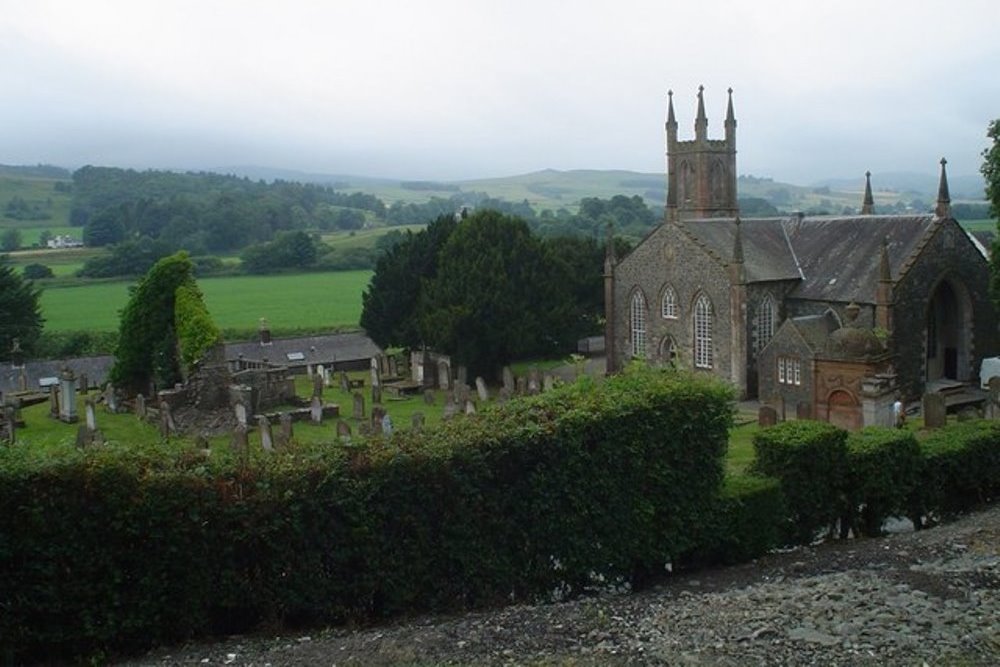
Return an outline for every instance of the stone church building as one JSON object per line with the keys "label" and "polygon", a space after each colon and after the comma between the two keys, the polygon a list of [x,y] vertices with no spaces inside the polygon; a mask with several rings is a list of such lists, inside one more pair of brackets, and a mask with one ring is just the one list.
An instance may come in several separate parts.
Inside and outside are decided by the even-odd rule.
{"label": "stone church building", "polygon": [[609,252],[605,267],[606,345],[610,373],[634,358],[680,365],[728,379],[743,396],[776,402],[798,414],[854,427],[878,421],[866,412],[891,404],[897,391],[911,400],[942,379],[975,382],[982,357],[996,354],[997,319],[988,295],[989,271],[984,249],[952,218],[945,165],[942,159],[937,209],[930,215],[878,215],[874,209],[869,176],[860,215],[740,219],[737,200],[736,123],[730,89],[723,139],[709,139],[702,88],[698,90],[694,139],[680,141],[671,95],[667,115],[667,199],[665,220],[616,264]]}

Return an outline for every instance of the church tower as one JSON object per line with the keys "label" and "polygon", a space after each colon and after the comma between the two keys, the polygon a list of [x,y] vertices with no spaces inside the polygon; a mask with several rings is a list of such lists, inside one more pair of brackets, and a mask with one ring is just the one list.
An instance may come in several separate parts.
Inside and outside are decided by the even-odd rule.
{"label": "church tower", "polygon": [[672,91],[668,92],[668,112],[666,124],[667,146],[667,219],[673,221],[688,219],[719,217],[734,217],[738,216],[736,158],[736,124],[730,87],[727,112],[724,126],[725,132],[724,139],[712,140],[708,138],[708,125],[703,96],[703,86],[699,86],[694,140],[679,141],[672,99]]}

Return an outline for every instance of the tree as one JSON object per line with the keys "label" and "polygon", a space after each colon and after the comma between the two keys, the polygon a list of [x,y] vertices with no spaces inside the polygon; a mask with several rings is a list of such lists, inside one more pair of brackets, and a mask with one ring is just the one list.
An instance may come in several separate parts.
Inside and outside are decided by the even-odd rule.
{"label": "tree", "polygon": [[419,308],[420,329],[424,339],[434,348],[447,352],[473,374],[496,377],[501,366],[517,359],[565,352],[578,329],[575,325],[576,310],[568,286],[564,263],[553,261],[540,240],[532,235],[524,220],[489,210],[480,210],[460,222],[440,251],[437,275],[423,286]]}
{"label": "tree", "polygon": [[4,231],[2,235],[0,235],[0,250],[7,252],[19,250],[21,248],[22,238],[20,231],[15,228],[9,228]]}
{"label": "tree", "polygon": [[423,283],[434,278],[437,273],[437,260],[440,250],[457,226],[454,214],[440,216],[416,234],[407,231],[397,243],[388,247],[376,262],[374,275],[362,296],[363,308],[360,323],[372,340],[383,347],[398,346],[417,348],[423,341],[420,333],[417,309]]}
{"label": "tree", "polygon": [[53,277],[53,272],[51,268],[45,265],[37,263],[33,263],[24,266],[23,273],[25,279],[32,280],[45,279]]}
{"label": "tree", "polygon": [[318,254],[318,244],[310,235],[302,231],[280,233],[273,241],[248,247],[243,252],[241,256],[243,267],[249,273],[265,273],[287,269],[312,267],[316,262]]}
{"label": "tree", "polygon": [[[1000,232],[1000,119],[995,119],[988,125],[987,136],[992,142],[991,146],[983,151],[984,160],[981,170],[986,182],[986,196],[990,203],[992,215],[997,221],[998,232]],[[1000,309],[1000,233],[994,243],[991,254],[991,291],[994,303]]]}
{"label": "tree", "polygon": [[21,349],[28,354],[33,352],[41,332],[43,323],[39,303],[40,292],[36,290],[31,282],[24,279],[0,255],[0,358],[7,358],[12,348],[14,339],[18,339]]}
{"label": "tree", "polygon": [[[151,381],[161,387],[174,385],[182,379],[182,349],[189,361],[195,361],[199,350],[204,351],[207,340],[213,339],[211,322],[205,323],[207,316],[203,303],[199,305],[201,294],[196,285],[193,264],[185,252],[181,251],[158,261],[131,291],[130,298],[122,312],[114,364],[109,374],[112,384],[130,394],[146,392]],[[183,313],[179,323],[176,310],[179,291]],[[179,326],[186,331],[179,341]]]}

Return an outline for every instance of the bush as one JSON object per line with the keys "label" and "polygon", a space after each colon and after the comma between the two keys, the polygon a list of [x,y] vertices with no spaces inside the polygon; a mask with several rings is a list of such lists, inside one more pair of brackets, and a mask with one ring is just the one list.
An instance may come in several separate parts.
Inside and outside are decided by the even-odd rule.
{"label": "bush", "polygon": [[698,528],[697,547],[683,558],[683,563],[698,565],[729,564],[747,561],[760,556],[782,544],[787,518],[787,508],[779,481],[773,478],[750,475],[727,476],[708,517]]}
{"label": "bush", "polygon": [[270,455],[255,450],[248,465],[237,465],[223,448],[206,459],[112,445],[41,460],[15,448],[0,451],[0,578],[4,613],[0,615],[0,649],[15,661],[98,656],[212,632],[242,632],[260,624],[364,621],[405,612],[448,610],[549,596],[556,590],[574,593],[599,582],[638,582],[695,546],[698,525],[712,512],[732,416],[731,390],[722,384],[675,373],[640,370],[599,384],[583,382],[447,423],[432,432],[399,432],[346,448],[337,445]]}
{"label": "bush", "polygon": [[779,479],[791,511],[788,538],[796,542],[807,543],[813,540],[820,529],[833,526],[838,516],[845,484],[846,454],[846,432],[828,423],[804,420],[784,422],[754,434],[754,445],[756,456],[752,471]]}
{"label": "bush", "polygon": [[51,278],[54,276],[52,269],[44,264],[33,263],[24,266],[22,271],[25,279],[32,280]]}
{"label": "bush", "polygon": [[922,526],[925,515],[945,517],[971,509],[1000,494],[1000,423],[985,419],[952,424],[937,430],[919,443],[922,459],[920,482],[911,499],[911,518],[918,527]]}
{"label": "bush", "polygon": [[908,502],[917,483],[920,470],[920,448],[912,431],[870,427],[859,432],[850,434],[847,439],[847,466],[846,505],[842,518],[842,536],[846,536],[847,529],[853,526],[864,535],[873,536],[880,535],[886,517],[906,515]]}

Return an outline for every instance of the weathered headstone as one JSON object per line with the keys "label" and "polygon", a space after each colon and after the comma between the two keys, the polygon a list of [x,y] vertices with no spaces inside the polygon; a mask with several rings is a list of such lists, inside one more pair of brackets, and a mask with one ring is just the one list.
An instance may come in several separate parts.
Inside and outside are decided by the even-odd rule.
{"label": "weathered headstone", "polygon": [[416,412],[411,415],[411,429],[417,431],[421,430],[424,426],[425,422],[425,415],[421,412]]}
{"label": "weathered headstone", "polygon": [[50,416],[57,419],[59,418],[59,399],[58,392],[59,390],[57,385],[50,385],[49,390]]}
{"label": "weathered headstone", "polygon": [[231,448],[237,455],[240,460],[245,460],[249,450],[248,430],[246,424],[242,423],[238,423],[234,429],[230,444]]}
{"label": "weathered headstone", "polygon": [[159,420],[161,437],[168,439],[175,429],[169,405],[166,401],[161,401],[159,405]]}
{"label": "weathered headstone", "polygon": [[66,367],[60,376],[59,409],[59,419],[66,423],[75,423],[78,419],[76,401],[76,377],[71,368]]}
{"label": "weathered headstone", "polygon": [[314,374],[313,369],[312,363],[308,363],[306,367],[306,373],[307,377],[312,378]]}
{"label": "weathered headstone", "polygon": [[346,372],[341,371],[340,376],[340,387],[343,392],[350,392],[350,385],[349,378]]}
{"label": "weathered headstone", "polygon": [[425,389],[423,393],[423,397],[425,405],[435,405],[435,397],[433,391],[429,389]]}
{"label": "weathered headstone", "polygon": [[516,377],[516,386],[515,390],[517,395],[521,395],[522,396],[528,394],[528,382],[527,378],[523,376]]}
{"label": "weathered headstone", "polygon": [[18,391],[24,392],[28,390],[28,378],[26,370],[23,366],[19,368],[18,377]]}
{"label": "weathered headstone", "polygon": [[97,430],[96,419],[95,401],[91,398],[87,398],[84,403],[85,405],[85,423],[87,430],[92,433]]}
{"label": "weathered headstone", "polygon": [[543,390],[546,392],[552,391],[555,386],[555,377],[550,374],[543,374]]}
{"label": "weathered headstone", "polygon": [[237,401],[234,406],[234,412],[238,424],[247,427],[247,406],[241,401]]}
{"label": "weathered headstone", "polygon": [[364,437],[371,436],[373,433],[372,425],[368,421],[363,421],[358,424],[358,431],[359,435]]}
{"label": "weathered headstone", "polygon": [[450,395],[449,395],[443,409],[442,418],[444,420],[448,420],[455,416],[459,412],[459,408]]}
{"label": "weathered headstone", "polygon": [[380,384],[373,384],[371,388],[372,400],[373,404],[381,403],[382,399],[382,388]]}
{"label": "weathered headstone", "polygon": [[86,393],[89,391],[89,387],[87,374],[81,373],[79,377],[79,383],[78,381],[79,388],[80,393]]}
{"label": "weathered headstone", "polygon": [[318,364],[316,367],[316,374],[320,379],[324,386],[324,388],[327,384],[326,380],[327,378],[327,374],[324,365]]}
{"label": "weathered headstone", "polygon": [[380,421],[381,425],[381,430],[384,435],[388,436],[392,434],[393,430],[393,424],[390,415],[387,413],[382,416]]}
{"label": "weathered headstone", "polygon": [[448,390],[451,388],[450,365],[443,360],[438,362],[438,387],[443,390]]}
{"label": "weathered headstone", "polygon": [[988,394],[985,412],[985,417],[993,420],[1000,419],[1000,376],[994,376],[989,379],[988,384]]}
{"label": "weathered headstone", "polygon": [[352,433],[350,425],[344,420],[338,419],[336,426],[337,436],[342,440],[350,440]]}
{"label": "weathered headstone", "polygon": [[88,446],[91,441],[91,432],[87,429],[86,424],[80,424],[77,429],[75,440],[75,446],[78,448],[82,448]]}
{"label": "weathered headstone", "polygon": [[470,399],[466,399],[464,405],[464,413],[468,415],[476,414],[476,407],[474,402]]}
{"label": "weathered headstone", "polygon": [[457,404],[462,405],[469,399],[470,389],[465,383],[456,383],[454,387],[454,399]]}
{"label": "weathered headstone", "polygon": [[5,428],[4,438],[8,444],[13,445],[16,439],[16,429],[17,423],[16,408],[12,405],[6,405],[1,409],[3,409]]}
{"label": "weathered headstone", "polygon": [[541,389],[541,375],[539,369],[536,367],[531,367],[528,372],[527,387],[527,391],[528,395],[535,395],[539,393]]}
{"label": "weathered headstone", "polygon": [[363,420],[365,415],[364,398],[362,394],[356,392],[353,395],[353,418],[357,420]]}
{"label": "weathered headstone", "polygon": [[496,399],[498,403],[503,404],[509,401],[511,397],[511,390],[504,386],[499,391]]}
{"label": "weathered headstone", "polygon": [[503,387],[508,391],[508,396],[514,392],[516,388],[514,376],[510,367],[505,365],[502,370],[502,381]]}
{"label": "weathered headstone", "polygon": [[379,357],[372,357],[370,361],[371,367],[370,373],[371,377],[371,383],[373,387],[381,385],[380,370],[380,364]]}
{"label": "weathered headstone", "polygon": [[459,385],[463,385],[467,384],[467,378],[468,372],[466,366],[462,365],[458,365],[456,373],[456,381]]}
{"label": "weathered headstone", "polygon": [[323,393],[323,380],[322,376],[318,374],[314,374],[312,377],[312,397],[322,397]]}
{"label": "weathered headstone", "polygon": [[762,427],[767,427],[776,425],[777,421],[777,412],[774,407],[767,405],[763,405],[759,407],[758,416],[758,425]]}
{"label": "weathered headstone", "polygon": [[371,411],[371,421],[373,425],[378,424],[380,429],[381,422],[386,413],[385,409],[379,404],[373,404]]}
{"label": "weathered headstone", "polygon": [[143,419],[145,418],[147,413],[146,408],[146,400],[144,395],[140,393],[136,395],[135,402],[135,414],[138,418]]}
{"label": "weathered headstone", "polygon": [[274,443],[272,435],[271,425],[267,417],[261,414],[258,418],[258,427],[260,435],[261,443],[262,448],[266,451],[273,451],[274,447]]}
{"label": "weathered headstone", "polygon": [[399,377],[398,370],[398,364],[396,356],[389,356],[388,359],[388,375],[394,378]]}
{"label": "weathered headstone", "polygon": [[944,426],[947,420],[946,407],[944,396],[938,393],[928,393],[923,395],[923,408],[924,424],[926,428],[936,428]]}
{"label": "weathered headstone", "polygon": [[314,396],[312,399],[310,409],[310,418],[313,423],[318,425],[322,423],[323,413],[323,408],[321,398]]}
{"label": "weathered headstone", "polygon": [[280,432],[279,430],[278,443],[279,447],[285,447],[289,446],[293,438],[293,424],[291,414],[288,412],[282,412],[279,418]]}
{"label": "weathered headstone", "polygon": [[489,394],[487,386],[485,381],[482,377],[476,376],[475,383],[478,397],[481,402],[485,402],[489,400]]}
{"label": "weathered headstone", "polygon": [[105,399],[105,405],[107,410],[112,413],[117,413],[119,408],[118,403],[118,397],[114,386],[109,382],[106,388],[104,397]]}

